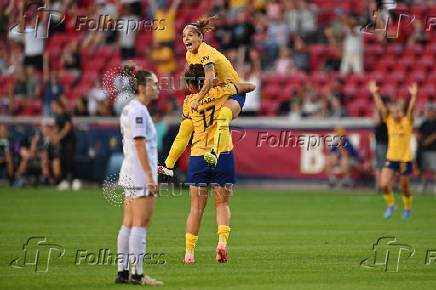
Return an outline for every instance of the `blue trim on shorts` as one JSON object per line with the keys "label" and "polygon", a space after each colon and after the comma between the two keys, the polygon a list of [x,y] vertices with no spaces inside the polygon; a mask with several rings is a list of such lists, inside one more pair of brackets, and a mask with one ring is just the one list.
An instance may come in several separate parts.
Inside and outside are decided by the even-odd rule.
{"label": "blue trim on shorts", "polygon": [[236,100],[239,104],[241,109],[241,111],[245,103],[246,95],[247,94],[236,94],[229,97],[229,99],[231,99]]}
{"label": "blue trim on shorts", "polygon": [[218,160],[217,165],[215,169],[210,168],[205,160],[203,155],[201,156],[191,156],[189,162],[186,183],[190,185],[201,186],[207,186],[212,184],[222,186],[233,184],[235,184],[236,178],[234,156],[232,150],[227,152],[222,152]]}
{"label": "blue trim on shorts", "polygon": [[385,163],[385,168],[389,168],[393,170],[395,172],[399,172],[401,176],[402,175],[409,175],[413,172],[412,171],[413,166],[411,161],[406,162],[396,161],[392,161],[388,159],[387,159]]}
{"label": "blue trim on shorts", "polygon": [[216,64],[214,62],[210,62],[203,65],[204,66],[211,64],[215,64],[214,65]]}

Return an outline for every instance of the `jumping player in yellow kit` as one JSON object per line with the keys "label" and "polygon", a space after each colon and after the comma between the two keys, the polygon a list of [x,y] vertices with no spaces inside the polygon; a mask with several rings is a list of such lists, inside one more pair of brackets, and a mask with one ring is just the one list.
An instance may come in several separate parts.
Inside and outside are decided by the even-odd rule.
{"label": "jumping player in yellow kit", "polygon": [[376,107],[385,122],[386,122],[388,131],[388,146],[385,167],[382,169],[381,176],[380,186],[383,192],[384,198],[387,204],[387,209],[384,215],[385,218],[389,218],[396,208],[392,186],[392,182],[396,172],[400,172],[400,187],[403,193],[404,210],[403,215],[404,220],[410,218],[411,211],[412,197],[410,186],[410,175],[412,172],[412,159],[410,146],[411,136],[413,129],[414,113],[417,91],[417,83],[412,84],[409,90],[411,97],[405,114],[398,103],[391,103],[387,108],[382,101],[375,81],[369,83],[369,89],[373,96],[375,101]]}
{"label": "jumping player in yellow kit", "polygon": [[[230,230],[230,209],[229,204],[232,187],[235,182],[235,172],[234,159],[232,151],[233,145],[231,139],[225,144],[220,145],[221,156],[214,169],[208,167],[204,157],[205,153],[210,152],[215,133],[218,128],[216,117],[224,107],[228,97],[239,93],[244,94],[254,90],[255,86],[249,83],[228,83],[212,88],[200,102],[197,110],[192,110],[191,105],[196,99],[204,81],[204,70],[201,64],[191,64],[185,74],[185,79],[190,90],[193,94],[188,96],[183,108],[183,120],[179,129],[179,133],[174,141],[165,164],[171,168],[186,148],[193,133],[191,153],[186,183],[190,185],[191,199],[191,208],[186,225],[186,251],[184,263],[194,263],[194,250],[197,240],[202,214],[207,202],[209,186],[213,185],[216,211],[216,218],[218,226],[218,244],[216,250],[218,262],[227,262],[227,242]],[[158,173],[173,176],[172,170],[165,167],[159,167]]]}
{"label": "jumping player in yellow kit", "polygon": [[[195,23],[187,24],[183,31],[183,41],[187,49],[186,58],[188,65],[195,64],[201,64],[204,68],[205,79],[203,85],[195,98],[191,103],[191,110],[198,110],[199,105],[212,87],[218,83],[239,83],[240,81],[237,73],[228,59],[217,50],[203,41],[205,33],[215,28],[208,23],[216,17],[202,17]],[[229,143],[231,137],[229,129],[229,125],[230,121],[238,117],[245,103],[245,95],[240,92],[228,97],[219,114],[215,116],[217,121],[217,129],[214,135],[211,150],[205,153],[204,157],[210,167],[215,167],[220,154],[220,148],[225,144]]]}

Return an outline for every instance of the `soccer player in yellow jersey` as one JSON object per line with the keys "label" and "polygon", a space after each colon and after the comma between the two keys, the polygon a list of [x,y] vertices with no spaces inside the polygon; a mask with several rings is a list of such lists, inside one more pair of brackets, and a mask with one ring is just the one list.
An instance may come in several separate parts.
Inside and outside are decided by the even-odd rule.
{"label": "soccer player in yellow jersey", "polygon": [[[183,31],[183,41],[187,49],[186,58],[188,65],[193,64],[200,64],[204,67],[205,79],[204,83],[196,97],[191,103],[192,110],[198,110],[199,105],[212,87],[217,83],[239,83],[240,81],[237,73],[228,59],[218,51],[203,41],[205,33],[214,29],[214,27],[208,23],[216,17],[205,17],[199,19],[197,22],[186,25]],[[204,158],[208,162],[209,166],[214,167],[220,155],[220,149],[222,145],[230,142],[231,137],[229,129],[229,125],[230,121],[238,117],[245,103],[245,94],[239,93],[229,96],[220,112],[216,117],[217,123],[217,129],[214,136],[211,151],[205,153]]]}
{"label": "soccer player in yellow jersey", "polygon": [[369,89],[375,101],[376,107],[384,121],[386,122],[388,131],[388,146],[385,166],[382,170],[381,175],[380,186],[383,192],[384,198],[387,204],[387,209],[383,217],[389,218],[396,208],[392,186],[393,180],[396,172],[400,172],[400,187],[403,193],[404,210],[403,215],[404,220],[410,218],[411,211],[412,197],[410,187],[410,175],[412,171],[411,151],[410,146],[411,136],[413,129],[414,113],[417,91],[417,84],[415,83],[410,86],[409,91],[411,96],[407,110],[405,114],[399,104],[394,102],[390,104],[386,107],[382,101],[375,81],[369,82]]}
{"label": "soccer player in yellow jersey", "polygon": [[[217,255],[215,259],[219,262],[227,262],[227,242],[230,230],[230,210],[229,205],[232,186],[235,182],[235,168],[232,150],[233,146],[231,140],[220,149],[222,153],[214,169],[208,167],[204,157],[205,152],[210,152],[215,132],[219,126],[216,117],[223,108],[228,96],[240,93],[247,93],[254,90],[255,86],[249,83],[230,83],[212,88],[200,102],[197,111],[191,109],[191,103],[195,101],[204,80],[204,70],[201,64],[191,64],[185,74],[185,79],[192,94],[188,96],[183,108],[183,120],[177,136],[174,141],[165,164],[169,164],[171,168],[186,148],[188,142],[193,132],[191,154],[186,182],[190,185],[191,199],[191,207],[186,226],[186,246],[185,263],[194,263],[194,250],[197,240],[202,215],[208,199],[209,186],[213,186],[216,211],[216,219],[218,226],[218,244],[216,249]],[[172,176],[172,170],[159,166],[158,173]]]}

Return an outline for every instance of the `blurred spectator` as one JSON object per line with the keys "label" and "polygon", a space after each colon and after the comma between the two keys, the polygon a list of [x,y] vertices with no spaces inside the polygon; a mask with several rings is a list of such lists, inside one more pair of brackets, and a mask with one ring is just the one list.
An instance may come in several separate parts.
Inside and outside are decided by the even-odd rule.
{"label": "blurred spectator", "polygon": [[329,54],[324,64],[323,69],[325,71],[339,71],[340,69],[342,57],[342,46],[340,45],[335,45],[335,54]]}
{"label": "blurred spectator", "polygon": [[168,130],[167,124],[163,121],[162,114],[157,108],[152,108],[151,113],[151,114],[156,130],[158,142],[158,158],[160,163],[163,163],[165,159],[165,156],[163,156],[163,149],[164,145],[163,144],[164,140],[164,136],[167,134]]}
{"label": "blurred spectator", "polygon": [[362,34],[360,31],[360,26],[357,25],[357,20],[353,17],[349,17],[347,23],[345,31],[345,37],[344,42],[343,55],[340,69],[342,73],[347,73],[351,71],[359,73],[363,71],[363,41]]}
{"label": "blurred spectator", "polygon": [[436,193],[436,106],[431,102],[426,109],[426,117],[424,121],[421,125],[419,129],[419,142],[422,147],[422,168],[420,173],[421,181],[420,191],[424,191],[427,184],[427,173],[429,172],[433,175],[434,185],[433,192]]}
{"label": "blurred spectator", "polygon": [[84,96],[79,96],[76,101],[76,105],[74,109],[74,116],[85,117],[89,116],[88,107],[87,101]]}
{"label": "blurred spectator", "polygon": [[[33,184],[38,184],[40,181],[44,184],[48,184],[49,179],[48,154],[45,139],[40,130],[36,129],[31,133],[27,136],[21,141],[19,153],[20,155],[20,162],[16,173],[14,185],[16,187],[22,187],[26,185],[27,181],[26,176],[31,175],[35,177]],[[43,180],[39,180],[39,172],[41,168]]]}
{"label": "blurred spectator", "polygon": [[156,65],[158,74],[168,75],[174,73],[176,69],[176,64],[173,49],[158,42],[154,42],[152,50],[150,54],[148,54],[150,61],[151,62]]}
{"label": "blurred spectator", "polygon": [[45,139],[46,148],[48,156],[48,160],[49,164],[48,165],[51,170],[53,174],[53,178],[50,182],[50,184],[58,184],[61,180],[60,152],[60,143],[55,141],[56,136],[55,135],[55,129],[53,126],[46,124],[42,124],[42,134]]}
{"label": "blurred spectator", "polygon": [[41,95],[42,87],[41,81],[33,65],[30,65],[26,67],[26,94],[28,98],[33,99],[39,99]]}
{"label": "blurred spectator", "polygon": [[14,179],[14,167],[13,152],[13,148],[14,140],[9,137],[8,130],[6,125],[0,125],[0,178],[7,177],[11,185]]}
{"label": "blurred spectator", "polygon": [[327,38],[329,44],[333,46],[341,45],[343,44],[343,40],[345,36],[345,29],[346,16],[344,12],[341,8],[337,8],[336,10],[335,8],[335,13],[336,17],[329,24],[324,30],[325,37]]}
{"label": "blurred spectator", "polygon": [[298,35],[302,37],[305,42],[311,43],[316,41],[316,37],[318,28],[317,23],[318,13],[316,5],[312,3],[308,0],[298,0],[297,21],[297,29]]}
{"label": "blurred spectator", "polygon": [[153,14],[153,18],[159,21],[164,20],[164,29],[157,29],[153,30],[153,41],[169,47],[174,49],[175,31],[175,20],[177,9],[181,2],[181,0],[173,0],[169,7],[163,7],[166,5],[158,6],[157,0],[151,0],[149,1]]}
{"label": "blurred spectator", "polygon": [[26,97],[27,93],[26,80],[26,76],[24,71],[22,67],[15,69],[14,78],[14,80],[11,92],[12,94],[12,99],[21,99]]}
{"label": "blurred spectator", "polygon": [[[137,29],[132,30],[129,25],[124,25],[122,30],[119,30],[119,36],[118,40],[121,50],[120,49],[122,59],[129,59],[135,57],[135,45],[137,33]],[[124,23],[135,22],[139,22],[140,18],[134,14],[129,4],[124,4],[124,11],[123,15],[119,19]]]}
{"label": "blurred spectator", "polygon": [[[24,11],[24,1],[20,1],[20,16],[19,31],[25,33],[21,34],[24,36],[24,50],[25,54],[24,65],[27,66],[34,66],[38,71],[42,71],[43,67],[44,39],[46,39],[48,33],[46,30],[48,17],[49,13],[41,13],[42,18],[38,16],[38,12],[37,8],[40,7],[32,4],[27,11]],[[45,0],[44,5],[45,9],[50,9],[50,0]],[[29,16],[31,17],[26,17],[25,15]],[[25,21],[28,19],[30,21]]]}
{"label": "blurred spectator", "polygon": [[64,94],[64,89],[61,83],[59,82],[58,77],[58,72],[54,71],[53,71],[49,73],[49,79],[46,83],[44,91],[43,110],[43,116],[47,117],[48,116],[52,116],[53,114],[51,110],[51,103],[53,100],[57,100],[59,99],[65,102],[66,98]]}
{"label": "blurred spectator", "polygon": [[218,43],[220,49],[225,52],[226,51],[231,48],[235,48],[235,44],[232,39],[232,27],[228,24],[227,15],[222,14],[216,19],[214,24],[216,28],[214,34],[215,39]]}
{"label": "blurred spectator", "polygon": [[292,51],[292,59],[295,66],[298,70],[305,71],[309,71],[310,67],[310,57],[308,51],[307,53],[307,48],[302,38],[298,37],[295,38],[293,53]]}
{"label": "blurred spectator", "polygon": [[284,47],[288,46],[289,38],[289,30],[288,26],[284,22],[282,14],[279,12],[277,16],[269,21],[267,30],[267,34],[266,38],[264,42],[265,55],[264,62],[263,66],[267,67],[271,67],[275,62],[278,56],[279,47]]}
{"label": "blurred spectator", "polygon": [[62,102],[58,100],[52,100],[52,109],[55,114],[55,127],[53,141],[54,146],[59,143],[60,147],[60,157],[62,180],[58,186],[58,189],[62,190],[69,189],[72,184],[73,180],[74,168],[74,159],[76,147],[76,139],[73,131],[73,127],[71,115],[67,112]]}
{"label": "blurred spectator", "polygon": [[[330,187],[334,187],[340,185],[347,187],[352,186],[352,181],[350,177],[351,170],[360,166],[361,161],[358,153],[346,135],[345,129],[341,128],[335,128],[335,136],[340,137],[336,140],[341,140],[331,145],[330,153],[327,159],[327,164],[326,168],[329,179],[329,183]],[[341,176],[342,180],[338,182],[337,176]]]}
{"label": "blurred spectator", "polygon": [[340,101],[337,97],[332,96],[328,98],[330,106],[330,110],[329,115],[328,117],[333,118],[339,118],[348,117],[349,115],[347,111],[343,108]]}
{"label": "blurred spectator", "polygon": [[171,96],[168,100],[168,105],[166,113],[167,118],[168,117],[175,117],[179,118],[181,116],[181,112],[180,108],[181,108],[180,104],[178,102],[175,97]]}
{"label": "blurred spectator", "polygon": [[80,71],[81,67],[81,59],[80,54],[79,45],[77,41],[72,41],[65,49],[62,55],[61,59],[61,63],[62,67],[66,70]]}
{"label": "blurred spectator", "polygon": [[247,15],[245,11],[240,11],[238,14],[236,22],[233,26],[232,35],[232,42],[238,46],[243,46],[246,48],[248,48],[252,46],[252,40],[253,36],[255,33],[255,28],[253,24],[247,19]]}
{"label": "blurred spectator", "polygon": [[100,77],[97,77],[94,82],[94,87],[89,91],[88,96],[88,111],[91,116],[96,114],[97,109],[97,105],[98,103],[104,101],[107,97],[106,89],[102,88],[102,82]]}
{"label": "blurred spectator", "polygon": [[324,98],[320,98],[318,102],[319,106],[319,110],[314,114],[313,113],[313,117],[324,119],[326,119],[330,117],[330,109],[328,100]]}
{"label": "blurred spectator", "polygon": [[260,108],[261,96],[261,90],[262,92],[260,77],[260,58],[257,52],[254,49],[250,51],[250,63],[246,63],[242,66],[242,70],[240,74],[239,73],[242,82],[248,82],[252,83],[256,86],[255,90],[251,92],[246,94],[246,99],[245,104],[240,115],[243,116],[248,116],[252,117],[256,116],[257,112]]}
{"label": "blurred spectator", "polygon": [[315,115],[320,109],[320,104],[318,96],[318,93],[311,83],[310,82],[303,85],[302,90],[303,103],[302,104],[302,112],[305,117],[310,117]]}
{"label": "blurred spectator", "polygon": [[288,117],[289,121],[297,121],[301,120],[302,116],[303,116],[302,107],[300,100],[297,98],[292,98],[290,102],[290,112],[289,110]]}
{"label": "blurred spectator", "polygon": [[44,78],[45,86],[44,90],[43,107],[43,117],[52,117],[53,113],[51,110],[51,105],[52,101],[60,99],[64,102],[66,102],[66,98],[64,94],[64,89],[62,85],[58,79],[58,72],[49,70],[48,60],[48,56],[46,53],[44,56]]}
{"label": "blurred spectator", "polygon": [[281,74],[288,74],[292,71],[295,70],[293,62],[291,58],[291,52],[290,48],[286,47],[282,47],[281,49],[280,47],[279,55],[278,59],[276,63],[276,71]]}
{"label": "blurred spectator", "polygon": [[112,117],[116,115],[113,109],[113,107],[109,98],[107,98],[97,103],[97,107],[96,116],[103,117]]}
{"label": "blurred spectator", "polygon": [[425,45],[428,42],[429,38],[429,34],[424,28],[421,20],[420,19],[416,19],[414,23],[413,30],[408,39],[407,42],[408,45],[421,44]]}

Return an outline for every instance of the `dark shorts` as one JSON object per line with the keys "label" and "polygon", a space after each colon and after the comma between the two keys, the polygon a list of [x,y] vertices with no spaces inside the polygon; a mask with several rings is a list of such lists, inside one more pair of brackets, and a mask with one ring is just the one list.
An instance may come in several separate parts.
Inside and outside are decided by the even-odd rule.
{"label": "dark shorts", "polygon": [[385,163],[385,168],[389,168],[393,170],[394,172],[398,172],[402,175],[410,175],[412,172],[412,163],[411,161],[407,162],[392,161],[387,159]]}
{"label": "dark shorts", "polygon": [[241,108],[241,111],[245,103],[246,95],[247,94],[235,94],[228,98],[231,99],[236,100],[239,104]]}
{"label": "dark shorts", "polygon": [[236,179],[235,174],[235,166],[233,152],[232,151],[228,152],[222,152],[218,160],[217,165],[215,169],[209,168],[207,163],[204,159],[204,156],[191,156],[190,159],[186,181],[186,183],[190,185],[201,186],[207,186],[212,184],[222,186],[233,184],[235,184]]}
{"label": "dark shorts", "polygon": [[34,66],[37,71],[42,71],[43,69],[43,55],[41,54],[42,55],[25,56],[24,61],[24,65],[26,66],[30,66],[30,65]]}

